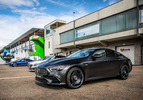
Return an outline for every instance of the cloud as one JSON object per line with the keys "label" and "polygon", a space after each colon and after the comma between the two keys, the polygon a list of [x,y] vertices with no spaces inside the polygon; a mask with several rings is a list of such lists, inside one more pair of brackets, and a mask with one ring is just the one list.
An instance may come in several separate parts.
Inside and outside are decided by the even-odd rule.
{"label": "cloud", "polygon": [[103,0],[103,2],[106,2],[108,0]]}
{"label": "cloud", "polygon": [[120,0],[109,0],[109,5],[116,3],[116,2]]}
{"label": "cloud", "polygon": [[26,15],[30,16],[41,15],[45,15],[47,13],[43,13],[36,10],[38,8],[34,8],[30,10],[27,9],[27,10],[18,9],[12,10],[12,12],[17,13],[19,13],[21,15],[28,16]]}
{"label": "cloud", "polygon": [[35,3],[37,7],[39,5],[41,4],[37,1],[39,0],[0,0],[0,4],[3,5],[4,5],[10,8],[15,8],[15,6],[30,6],[28,7],[34,6]]}
{"label": "cloud", "polygon": [[60,1],[60,0],[59,1],[51,0],[47,0],[47,1],[52,3],[55,4],[66,7],[69,7],[69,5],[65,4],[65,3]]}
{"label": "cloud", "polygon": [[[15,14],[19,14],[19,16],[5,15],[0,15],[0,26],[1,24],[0,31],[0,48],[1,48],[7,45],[14,40],[26,32],[33,27],[38,28],[44,28],[45,25],[51,22],[56,19],[59,19],[64,20],[68,22],[72,21],[73,19],[73,15],[72,11],[68,12],[68,13],[66,12],[62,14],[55,16],[53,16],[44,12],[42,12],[42,11],[35,8],[28,10],[27,8],[26,10],[20,9],[16,9],[11,11]],[[76,14],[75,12],[75,19],[76,19],[83,16],[87,14],[87,13],[84,8],[85,7],[79,7],[76,11],[75,9]],[[44,7],[43,9],[45,9]]]}
{"label": "cloud", "polygon": [[46,7],[41,7],[40,10],[44,10],[48,8]]}

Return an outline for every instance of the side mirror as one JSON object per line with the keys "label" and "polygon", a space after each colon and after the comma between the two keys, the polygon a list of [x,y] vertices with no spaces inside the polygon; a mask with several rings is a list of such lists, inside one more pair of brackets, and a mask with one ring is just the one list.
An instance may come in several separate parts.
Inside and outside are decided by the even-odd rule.
{"label": "side mirror", "polygon": [[96,54],[92,56],[92,58],[95,62],[96,58],[100,58],[101,57],[100,54]]}

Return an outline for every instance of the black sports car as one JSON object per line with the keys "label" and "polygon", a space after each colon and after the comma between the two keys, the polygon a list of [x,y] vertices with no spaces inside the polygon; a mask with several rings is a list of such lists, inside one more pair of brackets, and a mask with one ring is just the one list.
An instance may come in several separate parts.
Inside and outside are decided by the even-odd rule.
{"label": "black sports car", "polygon": [[131,59],[129,59],[123,55],[113,50],[102,48],[94,48],[90,49],[86,49],[80,50],[65,58],[51,61],[49,62],[43,63],[37,66],[35,70],[36,75],[35,79],[40,82],[53,85],[66,85],[71,88],[78,88],[82,85],[84,81],[86,81],[103,78],[116,76],[120,76],[124,80],[128,78],[129,74],[129,73],[132,69],[132,64],[130,60]]}

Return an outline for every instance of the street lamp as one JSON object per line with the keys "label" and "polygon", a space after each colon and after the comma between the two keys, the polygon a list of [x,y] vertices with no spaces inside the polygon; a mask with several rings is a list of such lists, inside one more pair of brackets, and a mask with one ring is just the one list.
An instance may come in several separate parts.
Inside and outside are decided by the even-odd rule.
{"label": "street lamp", "polygon": [[75,23],[74,16],[75,12],[73,12],[73,25],[74,37],[74,48],[75,46]]}

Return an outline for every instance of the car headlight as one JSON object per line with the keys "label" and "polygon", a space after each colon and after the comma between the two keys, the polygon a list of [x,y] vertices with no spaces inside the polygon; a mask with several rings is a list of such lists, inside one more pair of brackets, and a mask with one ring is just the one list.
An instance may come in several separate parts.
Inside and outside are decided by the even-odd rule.
{"label": "car headlight", "polygon": [[39,64],[34,64],[34,66],[38,65]]}
{"label": "car headlight", "polygon": [[50,71],[61,71],[67,66],[63,65],[58,66],[49,68]]}

